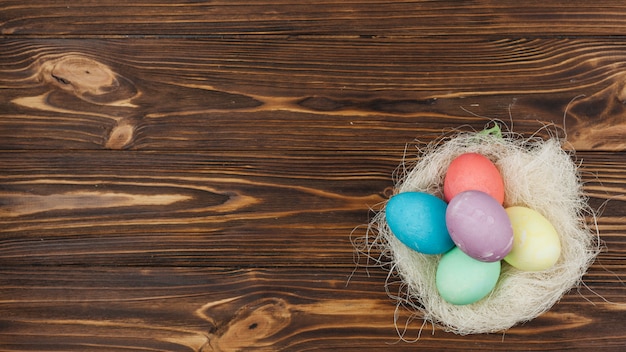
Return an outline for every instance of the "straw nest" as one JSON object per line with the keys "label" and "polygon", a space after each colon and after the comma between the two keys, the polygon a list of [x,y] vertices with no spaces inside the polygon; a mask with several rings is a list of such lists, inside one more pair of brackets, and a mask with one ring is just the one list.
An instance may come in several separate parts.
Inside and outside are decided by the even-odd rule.
{"label": "straw nest", "polygon": [[402,283],[402,293],[392,295],[400,305],[408,306],[425,320],[440,325],[444,330],[463,335],[503,331],[519,323],[531,320],[550,309],[565,293],[578,284],[600,250],[598,238],[586,223],[585,216],[591,214],[584,195],[578,169],[570,154],[563,150],[558,139],[523,138],[513,133],[500,133],[499,128],[496,133],[460,132],[431,143],[420,155],[412,166],[403,163],[396,178],[394,193],[414,191],[427,192],[443,198],[443,180],[448,166],[453,159],[462,153],[473,152],[480,153],[493,161],[502,175],[505,187],[504,206],[522,205],[537,211],[550,221],[558,232],[561,242],[561,256],[555,266],[537,273],[521,271],[503,262],[499,281],[490,295],[471,305],[453,305],[443,300],[437,292],[434,278],[441,255],[425,255],[409,249],[392,234],[386,222],[384,207],[371,219],[366,236],[355,242],[357,252],[374,260],[368,262],[389,269],[388,281],[398,278]]}

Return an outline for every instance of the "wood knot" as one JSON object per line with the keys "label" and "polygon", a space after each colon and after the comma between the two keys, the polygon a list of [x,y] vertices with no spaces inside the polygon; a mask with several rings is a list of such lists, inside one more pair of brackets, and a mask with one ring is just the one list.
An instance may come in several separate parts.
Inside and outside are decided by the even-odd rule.
{"label": "wood knot", "polygon": [[72,94],[93,104],[133,107],[137,107],[129,102],[137,95],[137,90],[131,81],[117,74],[108,66],[90,58],[81,55],[71,54],[56,59],[45,61],[41,64],[39,73],[41,80]]}
{"label": "wood knot", "polygon": [[128,145],[132,141],[134,134],[134,125],[131,124],[130,121],[125,120],[119,122],[112,130],[106,143],[104,147],[111,149],[121,149]]}
{"label": "wood knot", "polygon": [[617,86],[616,91],[616,97],[620,104],[621,103],[622,105],[626,104],[626,82],[624,82],[623,80],[618,83],[621,83]]}
{"label": "wood knot", "polygon": [[[259,350],[272,345],[275,341],[280,340],[280,335],[291,322],[291,312],[289,308],[289,304],[284,300],[279,298],[271,298],[269,299],[260,299],[256,301],[245,305],[236,310],[227,321],[220,325],[211,338],[211,346],[213,351],[234,351],[253,346]],[[213,306],[203,313],[213,320],[224,313],[224,309],[229,310],[233,308],[232,301],[225,303],[228,307],[220,306]]]}
{"label": "wood knot", "polygon": [[108,67],[94,60],[84,57],[70,56],[61,58],[52,68],[50,74],[57,85],[63,89],[71,89],[81,94],[86,93],[93,95],[100,95],[105,94],[119,86],[118,82],[113,71]]}

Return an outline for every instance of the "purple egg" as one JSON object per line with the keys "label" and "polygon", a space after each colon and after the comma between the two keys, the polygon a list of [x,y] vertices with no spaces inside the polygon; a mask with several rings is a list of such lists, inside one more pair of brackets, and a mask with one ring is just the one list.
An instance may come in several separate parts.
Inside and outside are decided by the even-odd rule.
{"label": "purple egg", "polygon": [[457,195],[449,202],[446,212],[446,224],[451,238],[460,249],[472,258],[486,262],[493,262],[503,259],[511,250],[513,243],[513,229],[507,213],[501,204],[491,196],[481,191],[465,191]]}

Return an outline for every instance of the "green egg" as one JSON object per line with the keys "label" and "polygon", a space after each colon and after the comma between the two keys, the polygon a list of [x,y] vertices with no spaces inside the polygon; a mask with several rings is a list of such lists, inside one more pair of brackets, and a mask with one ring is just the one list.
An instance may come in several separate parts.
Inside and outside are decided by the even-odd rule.
{"label": "green egg", "polygon": [[499,277],[501,269],[501,265],[500,261],[492,262],[484,262],[474,259],[463,252],[457,247],[455,247],[442,256],[438,265],[436,275],[436,285],[439,292],[443,299],[452,304],[459,305],[467,305],[478,301],[485,297],[494,289]]}

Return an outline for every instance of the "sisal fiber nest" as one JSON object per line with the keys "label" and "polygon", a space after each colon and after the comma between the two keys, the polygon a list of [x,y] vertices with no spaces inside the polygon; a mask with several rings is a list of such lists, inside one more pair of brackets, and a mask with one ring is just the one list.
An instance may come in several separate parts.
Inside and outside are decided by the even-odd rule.
{"label": "sisal fiber nest", "polygon": [[544,271],[536,272],[520,271],[503,261],[501,274],[495,289],[486,297],[475,303],[467,305],[453,305],[441,298],[435,284],[437,265],[442,255],[426,255],[413,251],[400,242],[391,232],[386,222],[384,208],[377,212],[369,224],[367,234],[357,246],[358,254],[380,253],[380,257],[374,259],[379,265],[389,269],[389,280],[397,275],[403,285],[402,294],[396,297],[399,304],[408,306],[426,321],[439,325],[445,330],[462,335],[503,331],[517,324],[531,320],[550,309],[564,294],[581,282],[582,277],[599,252],[598,236],[586,225],[585,215],[593,215],[587,204],[577,167],[568,153],[563,150],[558,139],[523,138],[516,134],[508,132],[502,133],[497,127],[497,133],[460,132],[430,144],[420,155],[413,167],[401,170],[393,193],[414,191],[425,192],[443,198],[443,180],[448,166],[453,159],[463,153],[474,152],[482,154],[494,162],[501,174],[505,185],[504,207],[522,205],[537,211],[550,221],[559,234],[562,248],[560,258],[554,266]]}

